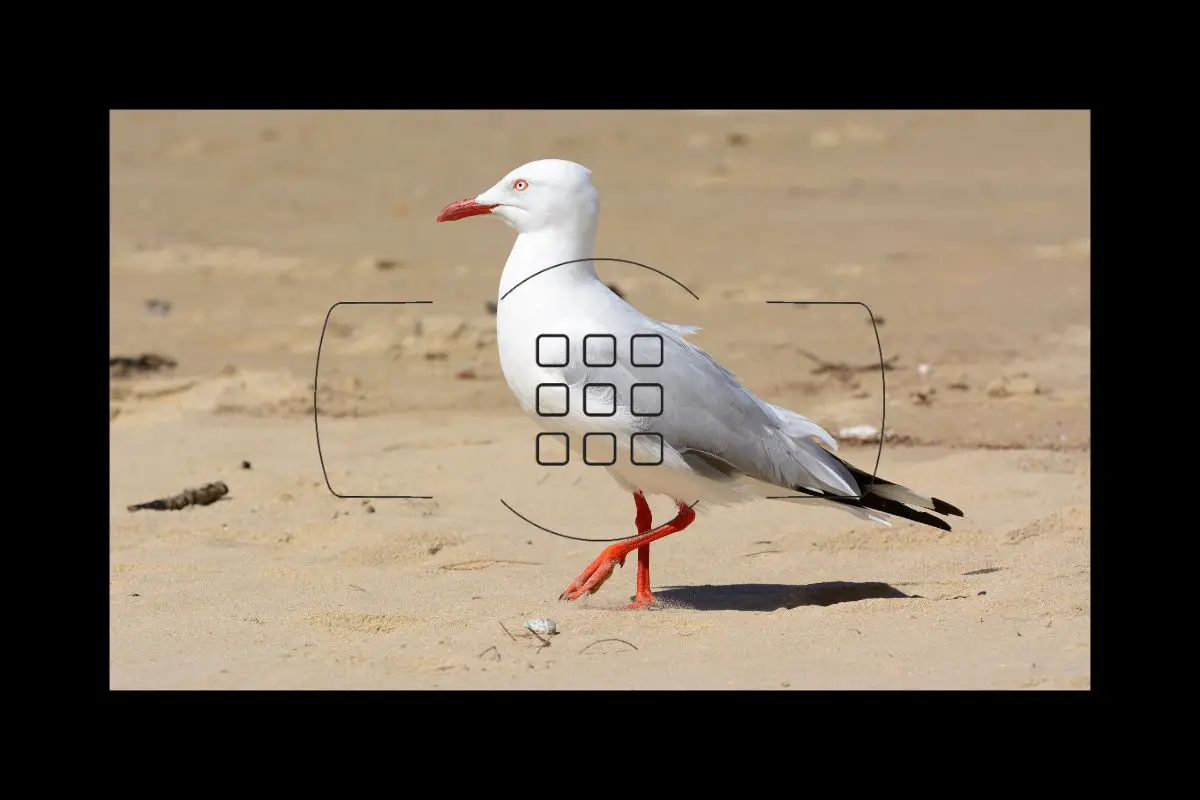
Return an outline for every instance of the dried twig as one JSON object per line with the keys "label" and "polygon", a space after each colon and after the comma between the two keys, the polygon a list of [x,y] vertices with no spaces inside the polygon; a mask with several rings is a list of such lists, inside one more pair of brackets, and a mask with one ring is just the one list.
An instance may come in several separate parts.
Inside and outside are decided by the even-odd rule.
{"label": "dried twig", "polygon": [[224,482],[218,481],[195,489],[187,489],[176,495],[147,502],[128,506],[127,510],[131,512],[142,510],[180,510],[190,505],[205,506],[214,503],[228,493],[228,488]]}
{"label": "dried twig", "polygon": [[445,570],[453,570],[472,571],[486,568],[498,564],[541,565],[541,562],[535,562],[501,559],[473,559],[468,561],[456,562],[442,565],[438,568]]}
{"label": "dried twig", "polygon": [[502,629],[509,637],[514,643],[517,643],[517,639],[511,634],[501,621],[498,621],[498,623]]}
{"label": "dried twig", "polygon": [[[856,373],[864,373],[876,371],[881,367],[879,362],[862,365],[851,365],[844,362],[833,362],[827,361],[804,349],[798,351],[819,365],[810,372],[814,374],[834,373],[840,380],[849,381],[852,375]],[[884,360],[882,364],[885,371],[894,369],[899,356],[897,355]]]}
{"label": "dried twig", "polygon": [[639,650],[636,646],[626,640],[615,638],[607,638],[599,640],[593,642],[582,649],[579,654],[581,655],[594,645],[606,642],[614,641],[623,643],[629,646],[635,650]]}
{"label": "dried twig", "polygon": [[481,652],[478,656],[478,658],[481,658],[489,652],[491,651],[495,651],[495,660],[497,661],[501,660],[501,655],[497,647],[494,645]]}
{"label": "dried twig", "polygon": [[549,639],[543,637],[535,631],[529,630],[530,634],[536,638],[542,643],[536,652],[540,652],[540,650],[550,646],[551,643]]}

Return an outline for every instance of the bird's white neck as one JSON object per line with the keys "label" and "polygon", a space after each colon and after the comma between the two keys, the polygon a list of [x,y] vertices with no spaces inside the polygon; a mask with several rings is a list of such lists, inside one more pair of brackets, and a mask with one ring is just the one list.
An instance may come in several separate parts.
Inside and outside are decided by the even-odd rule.
{"label": "bird's white neck", "polygon": [[593,223],[583,229],[545,229],[521,234],[517,237],[501,276],[499,294],[501,298],[524,280],[528,283],[545,281],[560,284],[570,284],[597,278],[594,261],[584,260],[594,258],[596,229]]}

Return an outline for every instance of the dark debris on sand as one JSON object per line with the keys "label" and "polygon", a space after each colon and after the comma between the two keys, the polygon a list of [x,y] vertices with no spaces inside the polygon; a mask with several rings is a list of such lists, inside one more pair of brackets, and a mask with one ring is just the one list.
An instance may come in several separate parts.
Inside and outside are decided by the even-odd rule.
{"label": "dark debris on sand", "polygon": [[137,356],[110,356],[110,378],[124,378],[139,374],[157,372],[167,369],[172,369],[177,366],[177,362],[170,357],[158,354],[148,353]]}
{"label": "dark debris on sand", "polygon": [[165,498],[161,498],[144,503],[129,505],[126,510],[133,512],[140,510],[179,510],[189,506],[205,506],[216,502],[227,494],[229,490],[226,484],[220,480],[195,489],[186,489],[181,493]]}

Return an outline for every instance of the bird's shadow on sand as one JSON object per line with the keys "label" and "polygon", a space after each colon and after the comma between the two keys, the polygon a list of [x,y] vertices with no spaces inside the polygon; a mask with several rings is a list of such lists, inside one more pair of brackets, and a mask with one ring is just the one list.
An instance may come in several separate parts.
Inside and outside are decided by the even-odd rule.
{"label": "bird's shadow on sand", "polygon": [[670,586],[655,590],[656,597],[665,605],[704,611],[773,611],[781,607],[789,609],[804,606],[825,606],[871,599],[918,599],[920,595],[908,595],[887,583],[879,582],[828,582],[806,585],[764,584],[704,585],[696,586]]}

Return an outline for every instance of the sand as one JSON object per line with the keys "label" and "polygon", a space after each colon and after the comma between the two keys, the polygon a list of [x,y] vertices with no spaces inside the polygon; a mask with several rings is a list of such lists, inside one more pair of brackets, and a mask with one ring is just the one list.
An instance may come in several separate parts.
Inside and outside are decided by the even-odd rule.
{"label": "sand", "polygon": [[[635,689],[1089,689],[1090,681],[1090,123],[1086,112],[141,112],[114,112],[111,119],[111,355],[164,354],[175,365],[111,380],[110,686],[117,689],[590,688]],[[605,545],[553,537],[513,514],[575,537],[602,539],[633,534],[634,502],[597,466],[540,467],[533,461],[535,425],[521,413],[500,374],[489,310],[514,233],[494,219],[433,223],[443,204],[480,192],[523,161],[562,156],[589,165],[604,199],[597,255],[634,259],[670,273],[700,297],[634,265],[602,264],[600,273],[650,316],[704,328],[694,339],[763,398],[806,414],[830,430],[879,424],[883,401],[879,371],[821,370],[821,363],[878,364],[874,332],[863,307],[768,305],[765,300],[864,300],[877,315],[887,371],[886,431],[879,474],[951,501],[967,512],[949,533],[899,520],[888,530],[831,510],[769,502],[702,512],[692,528],[655,545],[652,577],[660,608],[628,613],[636,569],[632,557],[596,594],[574,604],[556,598]],[[326,484],[313,425],[314,362],[328,309],[343,300],[434,300],[430,305],[339,305],[325,330],[318,390],[321,448],[330,487],[342,495],[416,495],[433,499],[338,499]],[[221,480],[230,493],[210,506],[130,512],[125,507]],[[528,618],[552,617],[559,631],[546,647],[523,628]],[[870,470],[877,445],[846,441],[842,454]],[[667,497],[650,499],[659,523],[673,514]]]}

